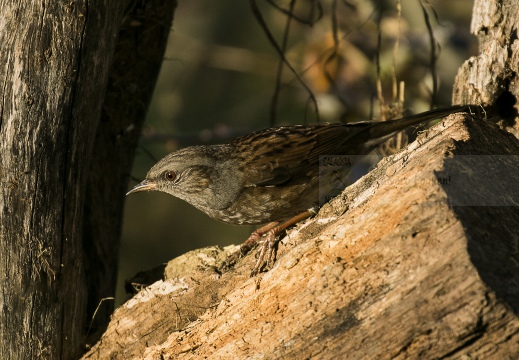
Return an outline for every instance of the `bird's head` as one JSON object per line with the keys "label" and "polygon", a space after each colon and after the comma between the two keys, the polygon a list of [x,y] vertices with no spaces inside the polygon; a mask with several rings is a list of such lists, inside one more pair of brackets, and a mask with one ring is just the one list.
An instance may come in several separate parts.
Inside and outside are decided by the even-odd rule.
{"label": "bird's head", "polygon": [[211,187],[212,182],[212,177],[215,167],[215,160],[213,156],[204,149],[207,147],[197,147],[186,148],[168,155],[162,159],[150,169],[144,180],[138,184],[132,189],[126,195],[142,191],[159,191],[164,192],[187,201],[193,203],[191,198],[200,196]]}

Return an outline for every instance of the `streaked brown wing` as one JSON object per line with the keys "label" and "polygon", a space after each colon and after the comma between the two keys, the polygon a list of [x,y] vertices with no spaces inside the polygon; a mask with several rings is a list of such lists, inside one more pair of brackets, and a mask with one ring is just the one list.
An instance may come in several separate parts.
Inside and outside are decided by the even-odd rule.
{"label": "streaked brown wing", "polygon": [[245,173],[244,186],[270,186],[283,185],[296,175],[302,176],[313,169],[318,170],[319,156],[324,155],[335,154],[353,134],[357,133],[361,128],[340,124],[322,124],[320,125],[283,127],[269,129],[251,134],[235,140],[231,145],[235,146],[238,154],[250,153],[253,147],[253,158],[243,159],[244,166],[243,172]]}

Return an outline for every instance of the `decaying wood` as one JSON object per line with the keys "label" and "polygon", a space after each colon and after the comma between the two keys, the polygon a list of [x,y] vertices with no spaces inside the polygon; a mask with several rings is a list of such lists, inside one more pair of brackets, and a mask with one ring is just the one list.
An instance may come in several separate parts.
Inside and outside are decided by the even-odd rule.
{"label": "decaying wood", "polygon": [[482,0],[475,0],[471,28],[471,32],[478,38],[479,50],[478,55],[472,57],[463,64],[458,71],[453,94],[453,103],[484,104],[493,104],[497,113],[502,117],[502,126],[519,138],[519,125],[517,121],[519,110],[519,45],[517,24],[519,24],[519,2],[515,0],[494,1]]}
{"label": "decaying wood", "polygon": [[[150,286],[116,310],[106,333],[84,358],[211,359],[263,358],[378,359],[458,358],[463,355],[473,358],[513,359],[519,355],[519,240],[519,208],[515,206],[483,206],[487,196],[493,196],[504,205],[517,204],[519,189],[508,185],[519,183],[517,160],[519,142],[490,122],[457,114],[442,121],[419,137],[407,150],[385,159],[370,173],[322,208],[318,215],[288,233],[279,248],[278,259],[271,270],[254,278],[247,276],[254,261],[254,254],[247,255],[232,270],[220,274],[211,259],[216,257],[214,250],[194,256],[204,259],[201,266]],[[454,160],[467,155],[493,155],[500,154],[500,169],[507,174],[506,181],[491,180],[492,188],[468,188],[466,194],[483,194],[476,204],[458,195],[460,187],[448,187],[476,168],[451,169]],[[453,199],[466,206],[449,206]],[[493,176],[492,169],[488,169],[489,179]]]}

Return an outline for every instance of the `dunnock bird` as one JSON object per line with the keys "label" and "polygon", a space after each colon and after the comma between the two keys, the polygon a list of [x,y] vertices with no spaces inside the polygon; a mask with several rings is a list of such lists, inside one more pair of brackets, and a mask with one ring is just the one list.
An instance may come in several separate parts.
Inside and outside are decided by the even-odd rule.
{"label": "dunnock bird", "polygon": [[314,213],[319,206],[319,157],[325,155],[364,155],[398,132],[408,127],[455,113],[468,110],[469,106],[460,105],[426,112],[394,120],[382,121],[367,121],[343,124],[339,123],[277,127],[255,132],[238,138],[226,144],[191,146],[167,155],[151,168],[145,179],[126,194],[149,190],[161,191],[184,200],[215,219],[233,224],[268,224],[252,233],[241,247],[241,254],[247,253],[266,234],[264,243],[251,275],[255,275],[264,264],[264,257],[268,252],[267,265],[271,262],[277,235],[290,226]]}

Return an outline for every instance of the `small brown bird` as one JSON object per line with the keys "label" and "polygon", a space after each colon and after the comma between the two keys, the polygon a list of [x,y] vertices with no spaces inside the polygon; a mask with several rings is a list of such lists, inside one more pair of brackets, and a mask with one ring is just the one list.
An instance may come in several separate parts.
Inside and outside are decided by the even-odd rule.
{"label": "small brown bird", "polygon": [[266,239],[251,275],[255,275],[263,267],[264,257],[268,252],[267,265],[271,262],[277,235],[288,227],[316,212],[319,205],[319,157],[326,155],[364,155],[398,132],[408,127],[455,113],[468,110],[469,106],[460,105],[430,111],[396,120],[382,121],[367,121],[344,124],[301,125],[271,128],[240,137],[226,144],[205,146],[191,146],[167,155],[151,168],[145,179],[126,194],[149,190],[161,191],[184,200],[215,219],[233,224],[269,224],[255,231],[242,246],[241,254],[247,253],[266,233]]}

